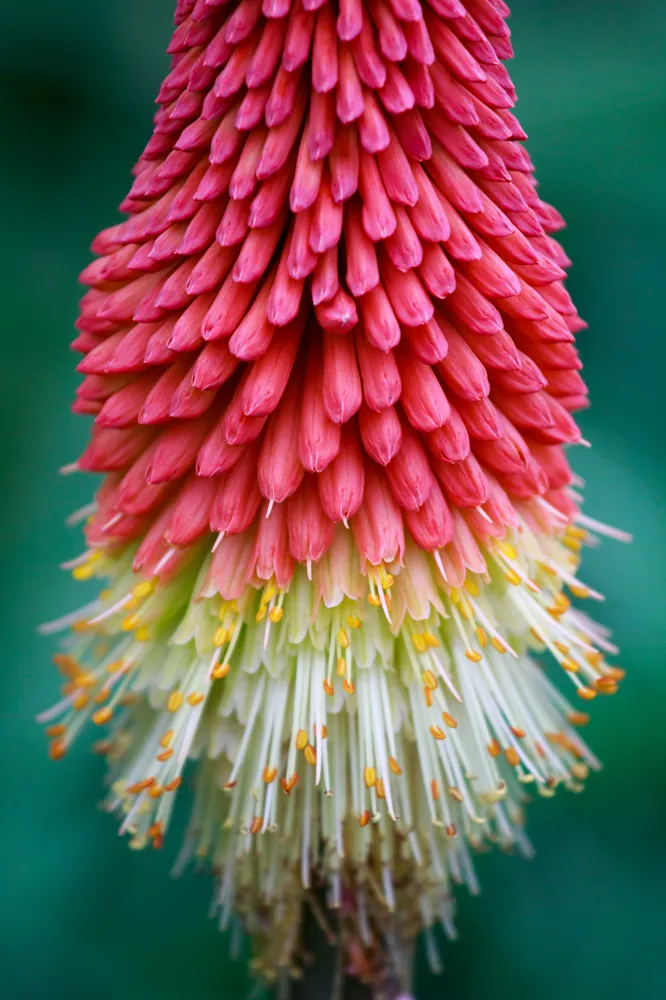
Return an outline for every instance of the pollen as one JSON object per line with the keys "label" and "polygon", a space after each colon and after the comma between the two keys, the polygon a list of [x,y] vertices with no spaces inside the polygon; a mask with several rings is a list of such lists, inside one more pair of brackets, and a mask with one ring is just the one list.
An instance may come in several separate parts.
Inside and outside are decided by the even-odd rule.
{"label": "pollen", "polygon": [[465,657],[472,662],[478,663],[483,659],[482,655],[479,651],[471,649],[465,650]]}
{"label": "pollen", "polygon": [[308,740],[307,733],[304,729],[300,729],[296,734],[295,743],[296,749],[300,751],[304,750],[308,744]]}
{"label": "pollen", "polygon": [[263,779],[266,784],[272,783],[275,779],[277,775],[277,767],[265,765],[263,772]]}
{"label": "pollen", "polygon": [[167,711],[174,713],[180,709],[184,701],[184,697],[181,691],[173,691],[169,696],[166,705]]}
{"label": "pollen", "polygon": [[375,786],[377,778],[376,771],[374,767],[370,766],[365,766],[363,773],[364,782],[367,788],[371,788]]}
{"label": "pollen", "polygon": [[339,645],[344,649],[348,648],[350,644],[349,636],[345,628],[341,627],[338,631],[337,638]]}
{"label": "pollen", "polygon": [[438,685],[438,681],[434,673],[430,670],[426,670],[423,674],[423,681],[425,686],[431,691],[437,690]]}
{"label": "pollen", "polygon": [[446,739],[446,735],[442,728],[436,725],[431,725],[429,728],[430,733],[436,740],[441,741]]}
{"label": "pollen", "polygon": [[106,724],[111,719],[113,712],[110,707],[106,706],[93,713],[91,717],[93,722],[94,723],[99,726]]}
{"label": "pollen", "polygon": [[229,662],[224,662],[216,665],[213,669],[211,673],[211,677],[216,680],[225,678],[230,672],[231,666]]}
{"label": "pollen", "polygon": [[347,667],[346,661],[343,657],[339,657],[337,661],[336,671],[338,677],[342,678],[345,676]]}
{"label": "pollen", "polygon": [[402,769],[397,761],[393,756],[389,756],[388,761],[389,766],[391,770],[394,775],[398,776],[402,774]]}
{"label": "pollen", "polygon": [[310,744],[307,744],[304,750],[304,755],[307,763],[313,766],[316,764],[316,752],[314,747]]}

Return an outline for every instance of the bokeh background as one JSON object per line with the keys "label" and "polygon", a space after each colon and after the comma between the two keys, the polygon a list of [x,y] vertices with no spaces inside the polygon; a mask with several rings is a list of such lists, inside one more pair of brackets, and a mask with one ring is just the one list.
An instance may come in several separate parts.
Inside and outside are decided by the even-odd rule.
{"label": "bokeh background", "polygon": [[[2,447],[0,504],[2,669],[0,677],[2,776],[0,788],[0,993],[8,1000],[207,1000],[246,997],[249,981],[206,916],[210,881],[192,875],[169,884],[167,874],[176,836],[162,853],[133,854],[115,834],[114,821],[97,810],[103,765],[81,747],[58,766],[49,763],[33,715],[57,695],[51,642],[35,635],[36,624],[68,610],[82,595],[56,565],[79,551],[77,532],[64,528],[65,515],[89,499],[93,483],[76,477],[58,479],[57,468],[77,456],[86,438],[86,421],[67,412],[77,379],[68,346],[77,309],[76,275],[88,261],[87,246],[97,230],[111,223],[128,185],[128,170],[146,140],[170,30],[171,0],[32,0],[3,7],[0,43],[0,300]],[[620,698],[597,701],[589,737],[607,765],[583,796],[565,796],[533,806],[530,830],[539,852],[532,864],[501,855],[481,858],[482,899],[460,898],[460,942],[444,948],[445,977],[435,980],[419,965],[418,1000],[519,996],[549,1000],[588,998],[662,1000],[664,994],[664,923],[666,798],[664,629],[665,495],[664,431],[666,160],[666,4],[647,0],[514,0],[515,75],[523,120],[544,193],[568,218],[564,244],[575,264],[569,285],[591,327],[579,339],[594,406],[581,420],[594,449],[575,454],[575,468],[587,481],[587,511],[636,533],[632,548],[609,543],[586,556],[586,578],[608,596],[601,614],[618,636],[628,677]]]}

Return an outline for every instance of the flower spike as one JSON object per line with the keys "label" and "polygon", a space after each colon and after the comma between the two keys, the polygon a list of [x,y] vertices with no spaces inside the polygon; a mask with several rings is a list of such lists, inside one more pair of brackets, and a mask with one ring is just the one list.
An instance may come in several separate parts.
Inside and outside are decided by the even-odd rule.
{"label": "flower spike", "polygon": [[[408,957],[414,935],[440,921],[453,936],[453,884],[478,890],[471,854],[489,844],[532,852],[522,825],[527,792],[550,798],[560,786],[578,791],[598,761],[577,731],[587,722],[587,702],[616,691],[624,672],[605,661],[615,653],[606,633],[571,601],[599,597],[578,578],[581,548],[598,534],[622,535],[583,515],[564,447],[584,443],[572,414],[588,405],[574,337],[584,326],[564,286],[568,260],[553,236],[564,223],[539,196],[505,61],[512,53],[503,0],[178,0],[169,72],[160,89],[153,130],[121,208],[126,218],[96,236],[73,347],[83,355],[74,410],[94,417],[91,440],[74,468],[106,475],[94,502],[69,520],[85,522],[86,552],[68,565],[75,579],[103,581],[94,602],[45,629],[70,631],[55,659],[64,681],[61,700],[43,715],[54,760],[63,757],[86,722],[104,730],[96,747],[112,769],[108,803],[134,848],[162,847],[189,760],[196,795],[178,870],[194,857],[209,864],[217,879],[214,907],[223,928],[236,912],[256,944],[255,970],[271,982],[295,968],[307,910],[343,949],[346,969],[376,987],[389,966],[394,997],[409,992]],[[561,670],[556,682],[543,670],[542,653]]]}

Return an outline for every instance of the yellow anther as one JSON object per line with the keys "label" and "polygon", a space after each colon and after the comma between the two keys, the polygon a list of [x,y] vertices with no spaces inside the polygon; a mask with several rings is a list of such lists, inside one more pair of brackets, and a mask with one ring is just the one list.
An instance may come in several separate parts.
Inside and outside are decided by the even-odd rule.
{"label": "yellow anther", "polygon": [[72,702],[72,706],[76,711],[80,711],[85,708],[89,701],[89,695],[84,691],[80,691],[75,697]]}
{"label": "yellow anther", "polygon": [[423,681],[425,686],[432,691],[436,690],[438,686],[438,681],[435,675],[430,669],[424,671],[423,676]]}
{"label": "yellow anther", "polygon": [[164,733],[160,740],[160,746],[167,749],[171,746],[175,733],[174,729],[170,729]]}
{"label": "yellow anther", "polygon": [[371,817],[370,811],[366,809],[359,817],[359,824],[362,828],[368,825],[370,821]]}
{"label": "yellow anther", "polygon": [[561,615],[571,608],[571,603],[564,593],[560,591],[553,597],[553,604],[558,610]]}
{"label": "yellow anther", "polygon": [[106,601],[111,598],[112,592],[110,588],[106,588],[99,592],[98,596],[101,601]]}
{"label": "yellow anther", "polygon": [[348,648],[350,644],[349,636],[345,628],[341,627],[338,631],[337,636],[338,642],[340,646],[344,649]]}
{"label": "yellow anther", "polygon": [[110,707],[106,706],[98,710],[92,714],[92,721],[97,725],[102,725],[106,723],[111,719],[113,712]]}
{"label": "yellow anther", "polygon": [[457,787],[453,786],[448,788],[448,792],[451,798],[460,803],[464,802],[464,797],[461,791]]}
{"label": "yellow anther", "polygon": [[461,597],[460,590],[454,587],[451,590],[451,595],[450,595],[452,603],[456,605],[460,602]]}
{"label": "yellow anther", "polygon": [[585,653],[585,659],[587,663],[594,667],[599,667],[603,662],[603,655],[598,651],[591,651]]}
{"label": "yellow anther", "polygon": [[379,598],[376,594],[368,593],[367,600],[370,605],[374,607],[379,607],[381,603]]}
{"label": "yellow anther", "polygon": [[580,552],[582,548],[582,544],[580,540],[566,537],[562,539],[562,543],[565,547],[571,551],[576,553]]}
{"label": "yellow anther", "polygon": [[352,629],[359,629],[361,626],[361,620],[357,616],[349,615],[347,619],[348,626]]}
{"label": "yellow anther", "polygon": [[190,706],[194,707],[204,701],[205,697],[204,693],[198,692],[193,692],[188,695],[186,700]]}
{"label": "yellow anther", "polygon": [[535,627],[531,627],[530,630],[531,633],[536,640],[538,642],[543,644],[545,641],[545,637],[543,633],[539,628]]}
{"label": "yellow anther", "polygon": [[[163,786],[157,784],[148,789],[148,796],[151,798],[156,799],[162,796],[164,790]],[[156,834],[159,831],[155,831]]]}
{"label": "yellow anther", "polygon": [[526,735],[525,731],[521,728],[511,726],[510,730],[515,737],[519,739],[523,739]]}
{"label": "yellow anther", "polygon": [[507,761],[512,767],[518,766],[520,762],[519,756],[515,748],[511,747],[505,748],[504,754]]}
{"label": "yellow anther", "polygon": [[131,611],[139,606],[140,602],[136,597],[132,596],[125,600],[122,606],[123,610]]}
{"label": "yellow anther", "polygon": [[155,580],[142,580],[133,589],[132,593],[135,598],[142,600],[151,594],[155,588]]}
{"label": "yellow anther", "polygon": [[283,790],[286,794],[289,794],[296,784],[298,780],[298,775],[294,773],[290,779],[282,778],[280,783]]}
{"label": "yellow anther", "polygon": [[465,652],[465,656],[472,662],[479,663],[482,659],[482,654],[478,650],[468,649]]}
{"label": "yellow anther", "polygon": [[125,662],[121,659],[119,659],[109,664],[106,668],[107,673],[112,675],[124,670],[125,666]]}
{"label": "yellow anther", "polygon": [[353,682],[348,678],[344,678],[342,684],[343,688],[347,694],[352,695],[355,693],[355,686]]}
{"label": "yellow anther", "polygon": [[82,619],[72,624],[71,631],[75,633],[80,633],[85,632],[93,628],[87,620]]}
{"label": "yellow anther", "polygon": [[488,639],[485,630],[481,626],[477,626],[475,630],[476,635],[480,645],[482,648],[486,648],[488,643]]}
{"label": "yellow anther", "polygon": [[553,641],[553,645],[562,655],[566,656],[569,652],[569,647],[565,644],[560,641]]}
{"label": "yellow anther", "polygon": [[584,586],[572,585],[569,589],[574,596],[580,599],[587,599],[590,595],[590,589]]}
{"label": "yellow anther", "polygon": [[446,735],[442,728],[436,725],[431,725],[429,728],[430,733],[435,739],[440,741],[446,739]]}
{"label": "yellow anther", "polygon": [[398,776],[402,774],[402,769],[395,758],[389,755],[388,762],[389,766],[393,774]]}
{"label": "yellow anther", "polygon": [[595,690],[585,686],[582,686],[577,689],[577,693],[582,699],[587,700],[591,700],[595,698],[597,693]]}
{"label": "yellow anther", "polygon": [[467,579],[464,585],[465,589],[471,596],[476,597],[480,595],[480,589],[474,581],[470,579]]}
{"label": "yellow anther", "polygon": [[296,749],[300,751],[300,750],[304,750],[308,743],[307,732],[303,729],[299,729],[296,735],[295,741]]}
{"label": "yellow anther", "polygon": [[165,792],[170,792],[174,791],[179,787],[182,782],[182,777],[178,776],[170,782],[164,786]]}
{"label": "yellow anther", "polygon": [[394,580],[393,576],[387,571],[383,565],[379,567],[379,578],[381,585],[384,590],[388,590],[393,586]]}
{"label": "yellow anther", "polygon": [[582,781],[586,780],[589,775],[589,769],[587,765],[578,762],[573,764],[570,769],[572,776],[578,780]]}
{"label": "yellow anther", "polygon": [[583,540],[587,537],[587,531],[584,529],[576,526],[572,524],[568,524],[565,530],[565,535],[572,538]]}
{"label": "yellow anther", "polygon": [[442,714],[442,720],[451,728],[457,728],[458,723],[452,715],[445,711]]}
{"label": "yellow anther", "polygon": [[419,633],[413,633],[411,636],[412,642],[414,646],[419,653],[425,653],[427,648],[427,644],[425,639],[423,635]]}
{"label": "yellow anther", "polygon": [[218,663],[213,669],[210,676],[214,679],[221,679],[227,676],[230,671],[230,663],[227,662],[223,663]]}
{"label": "yellow anther", "polygon": [[322,739],[326,739],[328,735],[328,730],[326,725],[322,724],[320,728],[320,735]]}
{"label": "yellow anther", "polygon": [[88,563],[85,563],[72,569],[72,578],[78,581],[84,581],[90,579],[94,574],[94,567]]}
{"label": "yellow anther", "polygon": [[48,727],[45,731],[47,736],[51,738],[55,738],[63,736],[66,732],[66,726],[61,723]]}
{"label": "yellow anther", "polygon": [[323,684],[323,688],[327,695],[332,696],[334,695],[334,688],[332,683],[328,679],[324,679]]}
{"label": "yellow anther", "polygon": [[261,605],[255,616],[255,621],[260,622],[264,620],[267,614],[267,610],[265,605]]}
{"label": "yellow anther", "polygon": [[472,620],[474,616],[473,615],[473,611],[471,605],[467,599],[463,597],[460,602],[459,606],[459,610],[462,617],[466,620]]}
{"label": "yellow anther", "polygon": [[282,620],[284,613],[283,608],[275,606],[270,610],[269,615],[270,622],[277,623]]}
{"label": "yellow anther", "polygon": [[78,687],[85,688],[93,687],[97,682],[95,675],[89,672],[79,672],[75,678],[75,682]]}
{"label": "yellow anther", "polygon": [[121,629],[124,631],[131,631],[137,628],[139,624],[139,618],[137,614],[132,614],[125,617],[121,623]]}
{"label": "yellow anther", "polygon": [[432,648],[438,648],[440,645],[439,639],[432,633],[428,631],[423,632],[423,637],[427,645]]}
{"label": "yellow anther", "polygon": [[219,648],[225,644],[229,641],[228,630],[221,626],[216,629],[213,638],[213,642],[215,646]]}
{"label": "yellow anther", "polygon": [[182,692],[178,691],[173,691],[168,698],[166,706],[169,713],[174,713],[182,706],[184,699]]}
{"label": "yellow anther", "polygon": [[433,693],[431,689],[424,685],[424,695],[426,703],[429,709],[433,704]]}
{"label": "yellow anther", "polygon": [[580,669],[579,665],[573,658],[569,657],[565,657],[561,662],[561,666],[567,671],[573,673],[578,673]]}
{"label": "yellow anther", "polygon": [[375,786],[377,778],[376,771],[375,767],[369,766],[365,766],[363,773],[364,782],[367,788],[371,788]]}
{"label": "yellow anther", "polygon": [[276,592],[275,584],[273,582],[269,582],[264,589],[263,594],[261,599],[261,603],[269,603],[272,598]]}
{"label": "yellow anther", "polygon": [[508,559],[513,560],[517,559],[517,552],[514,546],[509,542],[505,541],[501,541],[496,544],[499,549]]}
{"label": "yellow anther", "polygon": [[316,763],[316,752],[314,747],[310,744],[307,744],[304,750],[304,755],[306,760],[310,765],[314,766]]}
{"label": "yellow anther", "polygon": [[497,739],[493,739],[487,746],[487,750],[489,754],[492,758],[496,758],[500,756],[501,748],[499,743]]}
{"label": "yellow anther", "polygon": [[260,832],[263,823],[263,818],[260,816],[255,816],[253,819],[249,829],[250,834],[254,835]]}
{"label": "yellow anther", "polygon": [[145,625],[135,630],[135,637],[136,641],[141,642],[146,642],[150,641],[151,637],[150,629]]}
{"label": "yellow anther", "polygon": [[382,800],[386,798],[385,788],[383,779],[377,778],[375,788],[378,799]]}
{"label": "yellow anther", "polygon": [[277,767],[271,766],[266,765],[263,771],[263,779],[266,784],[272,783],[275,779],[277,775]]}
{"label": "yellow anther", "polygon": [[456,825],[452,823],[445,826],[445,831],[448,837],[452,837],[456,836],[457,830]]}
{"label": "yellow anther", "polygon": [[431,794],[433,801],[437,801],[440,797],[440,793],[439,784],[436,779],[431,779]]}
{"label": "yellow anther", "polygon": [[512,570],[510,570],[505,572],[505,578],[509,584],[514,586],[518,586],[522,583],[521,578],[518,573]]}

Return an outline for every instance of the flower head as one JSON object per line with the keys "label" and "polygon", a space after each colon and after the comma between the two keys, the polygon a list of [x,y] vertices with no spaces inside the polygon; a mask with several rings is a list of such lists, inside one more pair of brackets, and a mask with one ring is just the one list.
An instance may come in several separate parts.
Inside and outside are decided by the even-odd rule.
{"label": "flower head", "polygon": [[[588,403],[573,335],[584,326],[563,286],[567,258],[551,234],[563,223],[537,193],[504,59],[512,55],[503,0],[241,0],[180,0],[155,127],[122,207],[128,218],[97,236],[74,347],[84,354],[75,411],[95,416],[91,440],[75,468],[107,475],[86,520],[87,551],[70,565],[76,578],[104,581],[97,599],[60,623],[71,631],[55,661],[66,677],[62,700],[46,714],[53,758],[62,756],[87,720],[106,729],[97,749],[108,756],[112,774],[108,803],[134,847],[161,846],[190,759],[196,797],[178,869],[194,857],[216,874],[215,907],[223,927],[236,912],[257,942],[257,969],[271,979],[297,962],[303,907],[316,906],[315,888],[335,912],[351,968],[362,968],[361,953],[390,941],[399,981],[407,989],[399,945],[440,920],[452,934],[452,883],[477,887],[470,852],[490,844],[530,853],[521,810],[529,792],[551,797],[560,785],[577,791],[597,761],[580,736],[589,700],[615,691],[623,672],[605,662],[609,637],[568,598],[598,597],[577,576],[581,547],[601,526],[582,515],[563,446],[583,442],[571,414]],[[542,651],[560,668],[569,698],[544,670]]]}

